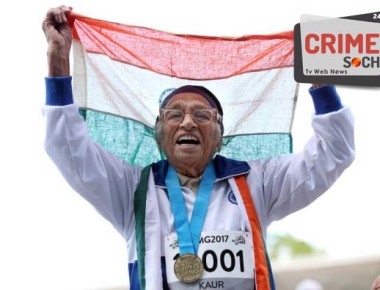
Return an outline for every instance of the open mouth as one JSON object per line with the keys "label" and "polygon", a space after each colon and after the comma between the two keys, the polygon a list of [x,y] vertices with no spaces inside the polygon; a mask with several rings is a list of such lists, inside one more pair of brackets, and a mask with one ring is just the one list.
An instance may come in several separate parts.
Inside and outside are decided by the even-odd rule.
{"label": "open mouth", "polygon": [[196,137],[192,136],[187,135],[179,137],[176,143],[179,145],[196,145],[200,144],[199,140]]}

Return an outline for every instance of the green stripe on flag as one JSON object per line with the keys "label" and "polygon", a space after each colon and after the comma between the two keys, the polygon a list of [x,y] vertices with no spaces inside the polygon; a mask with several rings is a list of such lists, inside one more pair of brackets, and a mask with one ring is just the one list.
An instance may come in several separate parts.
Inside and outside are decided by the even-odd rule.
{"label": "green stripe on flag", "polygon": [[[155,136],[154,129],[150,128],[139,122],[121,117],[87,109],[88,110],[81,109],[80,113],[85,118],[91,138],[97,143],[130,164],[134,165],[145,166],[154,162],[164,159],[165,155],[160,151],[155,140]],[[228,136],[223,138],[223,144],[220,154],[226,157],[241,160],[265,159],[292,152],[292,139],[291,134],[283,133],[272,133],[270,134],[261,134]]]}
{"label": "green stripe on flag", "polygon": [[154,130],[138,122],[117,116],[90,110],[85,110],[81,109],[81,115],[84,116],[88,127],[91,138],[97,143],[109,151],[118,156],[130,164],[134,165],[145,166],[151,163],[165,158],[163,154],[160,151],[155,140]]}
{"label": "green stripe on flag", "polygon": [[293,152],[292,151],[292,139],[291,134],[283,133],[273,133],[269,134],[264,134],[242,135],[224,137],[220,154],[229,158],[244,161],[262,159],[266,159]]}

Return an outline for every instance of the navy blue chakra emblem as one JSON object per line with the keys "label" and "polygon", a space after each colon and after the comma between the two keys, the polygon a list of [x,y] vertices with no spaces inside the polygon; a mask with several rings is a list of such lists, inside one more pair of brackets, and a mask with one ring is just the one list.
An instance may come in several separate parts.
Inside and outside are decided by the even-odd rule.
{"label": "navy blue chakra emblem", "polygon": [[235,196],[232,191],[230,192],[229,192],[228,196],[228,200],[232,203],[237,205],[237,201]]}

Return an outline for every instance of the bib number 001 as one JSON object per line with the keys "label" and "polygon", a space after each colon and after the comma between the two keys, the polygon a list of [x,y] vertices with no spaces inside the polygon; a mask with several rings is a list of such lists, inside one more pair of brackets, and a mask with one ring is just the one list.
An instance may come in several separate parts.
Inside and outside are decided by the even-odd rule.
{"label": "bib number 001", "polygon": [[[218,258],[217,253],[210,249],[203,252],[201,259],[203,264],[204,271],[209,272],[213,272],[217,269],[220,263],[220,268],[227,272],[231,272],[235,270],[235,267],[238,267],[238,271],[244,272],[244,261],[243,252],[244,251],[240,250],[236,253],[235,253],[229,249],[222,250]],[[173,258],[175,261],[180,255],[178,252]]]}
{"label": "bib number 001", "polygon": [[[254,276],[254,271],[255,267],[254,263],[253,244],[251,237],[248,233],[237,231],[208,231],[201,234],[199,248],[197,254],[203,267],[203,271],[200,279],[224,281],[224,279],[252,279]],[[165,257],[168,283],[176,283],[180,281],[176,275],[174,269],[177,260],[180,255],[178,243],[178,239],[176,234],[171,234],[166,237],[165,244]]]}

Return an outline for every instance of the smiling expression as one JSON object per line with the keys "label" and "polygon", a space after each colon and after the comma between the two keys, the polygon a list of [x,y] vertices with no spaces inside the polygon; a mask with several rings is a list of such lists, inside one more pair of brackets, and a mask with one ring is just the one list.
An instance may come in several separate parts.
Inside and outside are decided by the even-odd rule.
{"label": "smiling expression", "polygon": [[165,109],[179,109],[186,113],[182,123],[175,125],[169,124],[162,120],[163,124],[163,137],[160,145],[171,165],[180,173],[192,177],[197,177],[202,174],[207,164],[214,154],[218,147],[221,139],[219,125],[216,121],[215,116],[208,124],[199,124],[194,121],[191,114],[195,109],[210,109],[211,107],[207,100],[201,95],[194,93],[182,93],[175,96],[165,107]]}

